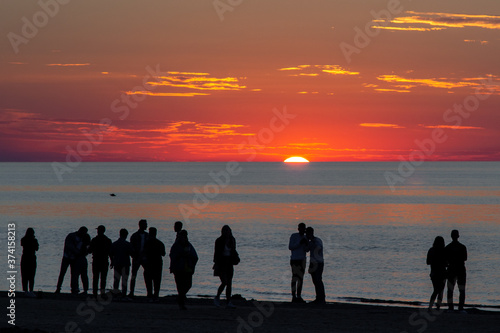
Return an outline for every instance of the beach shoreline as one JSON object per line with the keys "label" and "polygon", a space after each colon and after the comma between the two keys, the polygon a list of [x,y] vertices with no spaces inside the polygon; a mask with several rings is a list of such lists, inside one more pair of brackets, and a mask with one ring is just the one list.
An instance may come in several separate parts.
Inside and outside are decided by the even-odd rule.
{"label": "beach shoreline", "polygon": [[[88,295],[80,295],[45,293],[38,294],[36,298],[25,297],[22,293],[16,293],[15,327],[7,323],[9,316],[0,324],[1,332],[15,332],[20,330],[44,332],[135,332],[140,329],[150,332],[301,332],[451,332],[497,332],[500,325],[500,312],[467,307],[468,314],[439,312],[435,311],[428,313],[425,306],[383,305],[330,302],[325,305],[297,304],[239,299],[232,301],[238,308],[232,309],[218,308],[214,306],[211,298],[188,297],[187,311],[179,310],[175,296],[162,296],[158,302],[149,302],[146,297],[136,297],[130,301],[121,300],[110,293],[94,298]],[[0,296],[7,305],[10,298],[6,292],[0,292]]]}

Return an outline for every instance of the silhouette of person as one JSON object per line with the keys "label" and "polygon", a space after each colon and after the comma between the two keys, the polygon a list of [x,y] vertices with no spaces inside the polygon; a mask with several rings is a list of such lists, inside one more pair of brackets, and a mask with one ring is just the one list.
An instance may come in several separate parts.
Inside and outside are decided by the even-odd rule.
{"label": "silhouette of person", "polygon": [[132,264],[132,268],[130,284],[130,292],[129,297],[133,297],[134,295],[136,279],[138,271],[141,266],[145,269],[144,267],[146,258],[144,248],[149,236],[146,231],[147,227],[147,220],[141,219],[138,224],[140,229],[133,234],[130,239],[133,250]]}
{"label": "silhouette of person", "polygon": [[127,294],[127,286],[131,263],[130,257],[133,255],[133,249],[131,244],[126,240],[129,232],[125,229],[121,229],[119,239],[112,244],[110,252],[111,263],[110,267],[114,269],[114,279],[113,286],[114,290],[118,290],[119,284],[121,279],[122,293],[122,297],[125,298]]}
{"label": "silhouette of person", "polygon": [[325,304],[325,291],[324,284],[322,280],[322,276],[324,268],[323,248],[323,244],[321,239],[314,236],[314,229],[311,227],[306,227],[306,236],[308,240],[308,249],[310,253],[310,263],[308,271],[311,275],[312,281],[314,285],[316,294],[316,299],[310,303],[317,304]]}
{"label": "silhouette of person", "polygon": [[71,277],[71,285],[72,293],[78,293],[78,282],[79,274],[77,266],[77,257],[80,256],[82,251],[85,250],[84,243],[84,238],[86,238],[88,230],[85,226],[81,226],[78,231],[68,234],[66,238],[64,243],[63,258],[62,258],[59,276],[55,293],[60,293],[64,278],[67,271],[68,267],[70,267]]}
{"label": "silhouette of person", "polygon": [[[79,291],[78,282],[78,277],[80,277],[82,282],[83,290],[82,294],[86,295],[88,291],[89,287],[88,268],[88,262],[86,257],[89,253],[89,249],[91,240],[89,233],[85,233],[82,238],[82,244],[80,250],[75,258],[74,271],[72,270],[71,276],[74,287],[72,287],[72,293],[77,295]],[[75,279],[73,282],[73,278]]]}
{"label": "silhouette of person", "polygon": [[[149,238],[145,245],[146,261],[144,268],[144,275],[147,292],[147,297],[154,301],[158,301],[163,267],[163,258],[166,254],[164,243],[157,239],[157,229],[152,226],[149,230]],[[153,291],[153,286],[154,288],[154,294]]]}
{"label": "silhouette of person", "polygon": [[192,285],[192,278],[195,271],[195,268],[198,258],[196,251],[188,239],[188,234],[186,230],[181,230],[176,240],[172,246],[169,254],[170,260],[170,272],[174,274],[175,281],[178,292],[178,305],[181,310],[186,310],[185,306],[186,296]]}
{"label": "silhouette of person", "polygon": [[183,223],[180,221],[176,221],[174,224],[174,230],[176,233],[176,238],[177,238],[179,233],[182,229],[183,227]]}
{"label": "silhouette of person", "polygon": [[292,303],[305,303],[301,296],[302,289],[303,285],[303,278],[305,273],[306,265],[306,256],[308,241],[305,234],[306,229],[306,225],[303,223],[298,223],[298,233],[294,233],[290,236],[289,245],[289,249],[291,252],[291,256],[290,263],[292,271],[291,289],[292,295]]}
{"label": "silhouette of person", "polygon": [[447,264],[445,252],[445,242],[443,237],[437,236],[434,241],[433,246],[428,250],[426,263],[431,266],[430,278],[432,282],[433,288],[433,292],[431,295],[428,310],[431,311],[435,300],[437,296],[436,309],[439,310],[442,302],[446,278],[446,268]]}
{"label": "silhouette of person", "polygon": [[92,265],[93,279],[93,295],[97,298],[99,282],[99,278],[101,279],[100,284],[100,289],[101,295],[105,293],[106,283],[109,263],[108,258],[110,255],[110,253],[112,242],[105,234],[105,226],[101,225],[96,228],[97,230],[97,236],[92,239],[90,244],[89,253],[92,253],[93,257]]}
{"label": "silhouette of person", "polygon": [[446,260],[448,264],[447,281],[447,299],[449,311],[453,311],[454,307],[453,300],[453,293],[455,284],[458,284],[459,296],[459,305],[458,310],[465,313],[464,307],[465,299],[466,273],[465,262],[467,259],[467,251],[466,247],[458,241],[459,235],[458,230],[452,230],[451,234],[452,242],[445,247]]}
{"label": "silhouette of person", "polygon": [[22,286],[26,296],[31,297],[36,297],[33,291],[37,264],[36,251],[40,250],[39,249],[39,245],[37,240],[35,237],[35,232],[33,228],[27,228],[25,235],[21,240],[21,245],[23,249],[20,265],[21,265]]}
{"label": "silhouette of person", "polygon": [[232,281],[234,273],[234,266],[235,262],[233,261],[235,257],[239,258],[236,249],[236,241],[232,234],[231,228],[227,225],[224,225],[221,230],[221,236],[215,240],[214,260],[214,276],[219,276],[221,283],[214,298],[214,303],[218,308],[220,305],[220,297],[225,288],[226,290],[226,308],[236,308],[231,301],[232,287]]}

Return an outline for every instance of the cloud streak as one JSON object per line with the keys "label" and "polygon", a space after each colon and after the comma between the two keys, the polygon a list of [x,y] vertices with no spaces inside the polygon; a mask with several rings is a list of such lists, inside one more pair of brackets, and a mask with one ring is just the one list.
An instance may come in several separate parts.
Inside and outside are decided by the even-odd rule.
{"label": "cloud streak", "polygon": [[62,119],[50,119],[44,118],[39,114],[18,110],[0,110],[0,138],[6,147],[12,147],[13,151],[19,152],[43,149],[47,155],[53,157],[59,155],[62,160],[66,154],[65,147],[76,147],[80,142],[88,141],[88,134],[96,140],[100,140],[100,144],[96,146],[88,160],[124,160],[126,155],[140,160],[144,154],[160,151],[164,155],[157,155],[159,160],[168,160],[168,152],[172,150],[185,152],[181,155],[188,157],[190,153],[196,151],[202,155],[204,150],[215,152],[220,151],[222,143],[226,148],[231,147],[231,154],[237,154],[239,145],[244,138],[256,135],[248,130],[248,126],[240,124],[214,123],[190,121],[125,121],[102,128],[102,124],[97,121]]}
{"label": "cloud streak", "polygon": [[[246,90],[247,86],[241,84],[239,80],[247,78],[229,77],[213,77],[210,73],[200,72],[190,72],[170,71],[156,76],[145,83],[152,89],[138,91],[138,90],[124,92],[128,95],[142,95],[158,97],[184,97],[207,96],[212,94],[209,92],[220,91],[239,91]],[[161,91],[150,91],[159,87]],[[249,91],[259,91],[259,89],[252,89]],[[203,93],[194,91],[204,91]]]}
{"label": "cloud streak", "polygon": [[420,125],[421,127],[431,129],[444,129],[463,130],[483,130],[486,129],[482,127],[466,126],[461,126],[455,125],[457,126],[451,125]]}
{"label": "cloud streak", "polygon": [[319,76],[320,74],[341,75],[358,75],[361,73],[348,70],[339,65],[299,65],[292,67],[288,67],[277,69],[280,71],[291,71],[295,72],[299,71],[305,73],[294,74],[290,74],[290,76]]}
{"label": "cloud streak", "polygon": [[379,128],[385,128],[400,129],[405,127],[396,124],[378,123],[361,123],[358,125],[362,127]]}
{"label": "cloud streak", "polygon": [[500,78],[493,75],[489,74],[484,77],[456,78],[411,78],[393,74],[390,75],[380,75],[376,78],[380,81],[387,83],[389,87],[374,87],[376,91],[387,92],[411,92],[412,89],[419,87],[423,87],[452,90],[462,88],[477,88],[484,87],[485,78],[488,78],[492,82],[488,86],[489,93],[500,93]]}
{"label": "cloud streak", "polygon": [[[406,11],[404,16],[398,17],[389,21],[379,20],[374,20],[372,28],[399,31],[416,31],[420,32],[437,31],[452,28],[478,28],[494,30],[500,29],[500,16],[490,15],[478,15],[462,14],[431,12],[424,12]],[[376,23],[386,22],[386,25]]]}
{"label": "cloud streak", "polygon": [[187,97],[202,96],[206,96],[211,94],[203,93],[196,93],[192,92],[180,93],[155,92],[147,91],[126,91],[128,92],[124,92],[128,95],[142,95],[160,97]]}
{"label": "cloud streak", "polygon": [[51,67],[79,67],[90,66],[90,63],[54,63],[52,64],[46,64],[46,66]]}
{"label": "cloud streak", "polygon": [[156,86],[167,87],[184,88],[198,90],[202,90],[225,91],[230,90],[237,91],[245,89],[247,87],[239,83],[239,78],[233,77],[224,77],[220,78],[214,77],[210,77],[208,73],[199,73],[177,72],[168,72],[169,76],[161,76],[157,77],[157,81],[149,81],[147,85]]}
{"label": "cloud streak", "polygon": [[471,86],[475,86],[478,84],[471,82],[463,81],[453,82],[431,78],[429,79],[423,79],[405,78],[401,76],[395,75],[382,75],[377,77],[377,79],[383,81],[391,83],[409,83],[418,85],[431,87],[438,88],[443,88],[447,89],[463,87]]}

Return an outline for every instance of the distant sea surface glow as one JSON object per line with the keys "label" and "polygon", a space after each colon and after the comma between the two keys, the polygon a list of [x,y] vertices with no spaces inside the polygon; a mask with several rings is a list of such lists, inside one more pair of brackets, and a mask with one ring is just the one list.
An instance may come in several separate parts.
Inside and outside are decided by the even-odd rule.
{"label": "distant sea surface glow", "polygon": [[[137,222],[144,217],[150,226],[158,228],[158,238],[164,242],[168,251],[175,238],[173,223],[181,219],[200,258],[189,295],[215,295],[219,282],[212,272],[213,246],[223,224],[231,225],[242,261],[235,269],[233,292],[247,298],[274,301],[289,301],[291,297],[288,240],[300,221],[314,227],[316,236],[323,240],[325,256],[324,282],[328,301],[352,299],[376,299],[427,303],[432,291],[429,269],[425,262],[427,252],[436,236],[441,235],[449,242],[451,229],[459,229],[461,236],[459,240],[468,247],[467,276],[467,304],[500,305],[500,241],[500,162],[427,162],[416,168],[414,174],[391,191],[383,174],[387,171],[397,174],[398,163],[309,163],[300,165],[281,163],[238,163],[242,171],[228,179],[219,178],[220,186],[215,179],[228,163],[128,163],[82,163],[59,182],[50,163],[0,163],[0,211],[4,226],[0,232],[1,239],[7,238],[7,223],[15,223],[17,234],[17,264],[21,255],[20,240],[28,227],[33,227],[40,245],[35,290],[55,291],[65,236],[85,224],[93,238],[96,233],[95,228],[102,223],[107,227],[106,234],[115,242],[122,227],[128,229],[130,235],[137,230]],[[175,284],[169,270],[168,252],[165,261],[160,295],[176,294]],[[314,289],[310,276],[306,273],[303,296],[310,300],[314,299]],[[136,290],[137,294],[146,295],[140,270]],[[187,207],[191,214],[186,221],[178,207]],[[69,271],[63,286],[63,292],[69,292]],[[110,271],[107,281],[108,288],[112,287],[112,275]],[[0,265],[7,267],[6,256],[1,256]],[[91,258],[89,254],[89,276],[91,280]],[[21,290],[20,273],[17,288]],[[5,281],[3,291],[8,289]]]}

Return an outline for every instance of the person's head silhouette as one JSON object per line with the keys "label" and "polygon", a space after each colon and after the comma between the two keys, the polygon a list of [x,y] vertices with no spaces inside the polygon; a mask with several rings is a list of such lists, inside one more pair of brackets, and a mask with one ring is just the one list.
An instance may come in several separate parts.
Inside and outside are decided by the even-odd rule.
{"label": "person's head silhouette", "polygon": [[127,229],[123,228],[120,231],[120,238],[122,238],[126,239],[128,235],[128,233]]}
{"label": "person's head silhouette", "polygon": [[444,248],[445,246],[445,242],[443,237],[441,236],[437,236],[434,241],[433,246],[435,248]]}
{"label": "person's head silhouette", "polygon": [[105,226],[101,225],[100,225],[96,228],[97,230],[97,234],[99,235],[103,235],[105,232]]}
{"label": "person's head silhouette", "polygon": [[306,230],[306,235],[308,239],[313,239],[314,237],[314,229],[311,227],[307,227]]}
{"label": "person's head silhouette", "polygon": [[451,237],[453,241],[457,241],[460,236],[459,235],[459,231],[457,230],[452,230],[451,235]]}
{"label": "person's head silhouette", "polygon": [[33,238],[35,237],[35,233],[34,229],[30,227],[31,228],[27,228],[25,235],[25,237],[29,238]]}
{"label": "person's head silhouette", "polygon": [[228,225],[224,225],[221,230],[221,234],[226,237],[228,237],[232,236],[232,232],[231,229]]}
{"label": "person's head silhouette", "polygon": [[87,235],[88,230],[87,227],[83,226],[79,228],[78,233],[79,236],[82,237],[86,235]]}
{"label": "person's head silhouette", "polygon": [[157,235],[157,229],[154,227],[150,227],[149,230],[149,235],[151,239],[155,239]]}
{"label": "person's head silhouette", "polygon": [[306,231],[306,227],[305,223],[299,223],[298,226],[298,230],[301,235],[305,234]]}
{"label": "person's head silhouette", "polygon": [[174,224],[174,230],[177,234],[178,233],[182,230],[183,226],[183,223],[180,221],[176,221]]}
{"label": "person's head silhouette", "polygon": [[145,231],[147,228],[147,220],[145,219],[141,219],[138,224],[139,225],[139,229],[143,231]]}

